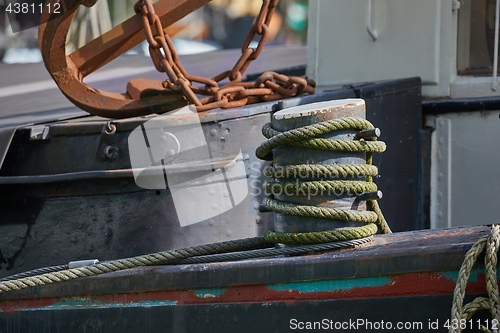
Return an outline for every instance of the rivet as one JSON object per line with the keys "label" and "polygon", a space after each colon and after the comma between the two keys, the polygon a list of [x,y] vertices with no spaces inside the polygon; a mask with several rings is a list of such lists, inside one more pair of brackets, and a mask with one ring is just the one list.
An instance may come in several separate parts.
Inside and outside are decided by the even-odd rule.
{"label": "rivet", "polygon": [[437,154],[437,158],[440,163],[443,159],[443,154],[441,150],[438,150]]}
{"label": "rivet", "polygon": [[360,195],[358,195],[356,199],[361,201],[374,200],[378,200],[382,199],[383,195],[381,191],[379,189],[378,191],[368,192],[363,193]]}
{"label": "rivet", "polygon": [[119,156],[119,150],[117,147],[113,146],[107,146],[104,152],[106,157],[111,160],[117,159]]}
{"label": "rivet", "polygon": [[372,138],[376,138],[380,137],[381,133],[380,129],[378,128],[375,128],[371,129],[364,130],[357,132],[355,139],[361,139]]}

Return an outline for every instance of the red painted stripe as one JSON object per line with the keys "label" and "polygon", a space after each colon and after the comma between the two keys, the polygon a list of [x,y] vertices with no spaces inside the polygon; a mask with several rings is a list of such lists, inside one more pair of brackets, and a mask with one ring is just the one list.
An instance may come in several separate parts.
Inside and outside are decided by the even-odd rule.
{"label": "red painted stripe", "polygon": [[[374,287],[358,287],[347,290],[337,290],[325,292],[318,292],[304,293],[295,290],[287,291],[270,290],[264,285],[256,285],[234,286],[230,287],[219,296],[202,298],[190,290],[176,291],[155,291],[135,293],[100,295],[83,297],[87,300],[99,303],[129,304],[144,301],[175,301],[179,304],[202,304],[248,302],[271,302],[275,301],[293,303],[299,301],[337,299],[356,299],[432,295],[451,295],[455,287],[454,281],[439,274],[430,272],[428,273],[417,273],[393,276],[389,285]],[[43,308],[61,302],[65,298],[48,298],[12,300],[0,302],[0,311],[8,313],[12,313],[21,309]],[[486,293],[485,274],[479,274],[476,282],[469,282],[467,286],[467,293]]]}

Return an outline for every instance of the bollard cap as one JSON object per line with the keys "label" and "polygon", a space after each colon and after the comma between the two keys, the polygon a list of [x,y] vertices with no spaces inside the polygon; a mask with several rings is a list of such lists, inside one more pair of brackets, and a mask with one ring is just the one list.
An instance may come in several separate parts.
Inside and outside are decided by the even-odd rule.
{"label": "bollard cap", "polygon": [[365,103],[364,99],[343,99],[339,100],[334,100],[309,104],[284,109],[275,113],[272,120],[273,128],[279,131],[284,131],[329,120],[348,117],[366,118]]}

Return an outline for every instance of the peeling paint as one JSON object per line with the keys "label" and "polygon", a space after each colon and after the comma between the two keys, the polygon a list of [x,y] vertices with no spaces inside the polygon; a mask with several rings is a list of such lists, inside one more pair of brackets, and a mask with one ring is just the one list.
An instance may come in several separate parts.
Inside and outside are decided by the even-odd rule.
{"label": "peeling paint", "polygon": [[37,308],[29,308],[19,309],[22,311],[54,310],[65,310],[87,308],[105,308],[142,307],[167,306],[172,306],[177,304],[177,301],[165,300],[147,300],[136,302],[125,303],[113,302],[104,302],[91,299],[77,298],[72,298],[70,299],[65,299],[57,303],[48,306]]}
{"label": "peeling paint", "polygon": [[380,277],[356,278],[344,280],[335,280],[313,281],[298,282],[283,284],[270,285],[269,289],[277,291],[298,291],[302,293],[322,292],[343,291],[351,290],[355,288],[378,287],[386,286],[391,284],[391,278],[386,276],[382,276]]}
{"label": "peeling paint", "polygon": [[[338,279],[306,281],[297,281],[285,284],[228,286],[227,288],[205,288],[186,290],[170,290],[101,295],[86,297],[18,299],[0,302],[0,313],[7,313],[12,314],[18,311],[49,310],[57,311],[61,310],[91,308],[139,308],[193,304],[224,304],[244,302],[256,302],[264,304],[271,302],[283,302],[292,305],[302,301],[316,300],[359,299],[418,296],[427,295],[452,295],[456,284],[457,271],[451,271],[413,273],[398,275],[390,275],[344,279]],[[485,277],[480,268],[473,270],[472,279],[468,281],[467,292],[473,294],[486,293],[486,286]]]}
{"label": "peeling paint", "polygon": [[[485,268],[483,267],[477,267],[472,269],[469,277],[468,281],[473,282],[478,282],[479,278],[479,275],[485,275]],[[438,273],[445,277],[451,279],[455,282],[457,281],[458,277],[459,271],[447,271]],[[497,271],[497,279],[500,278],[500,271]]]}
{"label": "peeling paint", "polygon": [[223,294],[227,289],[228,288],[212,288],[208,289],[197,289],[193,290],[193,293],[197,295],[198,297],[203,298],[212,298],[217,297]]}

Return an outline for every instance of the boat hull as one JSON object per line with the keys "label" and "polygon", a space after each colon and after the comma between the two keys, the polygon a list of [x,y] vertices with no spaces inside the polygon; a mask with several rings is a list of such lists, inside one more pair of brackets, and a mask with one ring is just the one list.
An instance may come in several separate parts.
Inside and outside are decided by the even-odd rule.
{"label": "boat hull", "polygon": [[[215,331],[272,332],[293,330],[296,324],[311,322],[330,323],[356,323],[356,328],[367,332],[381,330],[365,325],[384,322],[395,326],[399,323],[421,323],[422,327],[414,326],[409,331],[427,331],[431,323],[439,322],[440,330],[450,316],[453,292],[460,267],[467,251],[480,237],[489,233],[489,227],[471,227],[408,232],[376,236],[373,242],[356,248],[294,257],[246,260],[234,262],[146,267],[133,269],[13,292],[0,294],[0,322],[5,331],[31,331],[36,325],[52,330],[64,328],[76,332],[94,329],[109,332],[138,331],[155,332],[160,329],[170,331]],[[467,300],[486,293],[484,270],[481,264],[473,269],[467,288]],[[354,330],[350,327],[341,327],[340,331]],[[477,317],[472,324],[484,317]]]}

